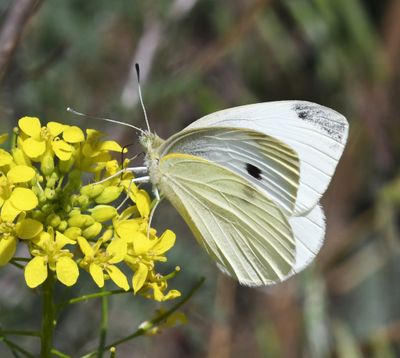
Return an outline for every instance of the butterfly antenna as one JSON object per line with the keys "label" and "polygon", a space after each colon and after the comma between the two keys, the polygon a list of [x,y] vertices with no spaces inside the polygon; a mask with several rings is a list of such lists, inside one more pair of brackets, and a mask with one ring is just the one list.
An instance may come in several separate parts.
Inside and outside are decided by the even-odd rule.
{"label": "butterfly antenna", "polygon": [[144,104],[142,96],[141,86],[140,81],[140,71],[139,64],[137,63],[135,63],[135,67],[137,76],[138,84],[138,90],[139,98],[143,112],[145,119],[146,124],[147,126],[148,132],[150,132],[150,128],[146,110]]}
{"label": "butterfly antenna", "polygon": [[84,117],[93,119],[100,120],[121,125],[132,128],[138,131],[143,134],[146,134],[146,132],[139,128],[135,126],[128,123],[122,122],[115,120],[107,118],[100,117],[88,115],[77,111],[73,109],[70,106],[69,108],[68,106],[67,111],[79,116],[83,116]]}

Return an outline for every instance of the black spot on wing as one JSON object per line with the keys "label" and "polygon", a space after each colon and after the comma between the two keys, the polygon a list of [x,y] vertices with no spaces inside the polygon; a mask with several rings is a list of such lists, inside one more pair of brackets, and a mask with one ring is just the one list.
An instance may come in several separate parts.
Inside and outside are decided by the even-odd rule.
{"label": "black spot on wing", "polygon": [[335,111],[313,103],[304,102],[297,102],[293,107],[293,109],[296,113],[299,118],[310,123],[311,124],[318,127],[322,131],[332,138],[342,143],[344,133],[347,125],[345,121],[342,120],[341,116],[336,113]]}
{"label": "black spot on wing", "polygon": [[246,164],[246,169],[248,173],[249,174],[255,178],[259,180],[263,179],[262,178],[261,176],[262,172],[261,169],[249,163]]}

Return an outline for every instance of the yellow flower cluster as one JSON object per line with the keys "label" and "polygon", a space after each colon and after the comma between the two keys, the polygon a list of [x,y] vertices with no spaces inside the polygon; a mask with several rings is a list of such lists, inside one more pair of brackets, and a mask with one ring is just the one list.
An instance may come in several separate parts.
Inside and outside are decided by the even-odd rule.
{"label": "yellow flower cluster", "polygon": [[[158,237],[155,229],[149,227],[149,217],[152,204],[148,193],[131,182],[132,174],[127,173],[102,181],[121,170],[129,161],[120,164],[112,158],[111,152],[121,153],[123,149],[117,142],[102,140],[102,133],[88,128],[85,134],[79,127],[52,122],[43,127],[38,118],[24,117],[19,120],[13,147],[9,152],[0,148],[0,265],[27,261],[24,270],[25,281],[31,289],[42,284],[50,273],[56,275],[58,281],[67,286],[73,286],[77,281],[81,270],[87,271],[98,287],[103,287],[105,280],[111,279],[117,286],[127,291],[131,288],[135,292],[158,301],[162,301],[180,296],[180,291],[168,289],[167,279],[173,275],[163,276],[155,271],[155,262],[166,262],[165,253],[175,244],[175,234],[168,229]],[[29,259],[14,257],[19,245],[23,245],[29,249]],[[92,174],[94,183],[83,185],[82,176]],[[1,135],[0,145],[7,140],[7,135]]]}

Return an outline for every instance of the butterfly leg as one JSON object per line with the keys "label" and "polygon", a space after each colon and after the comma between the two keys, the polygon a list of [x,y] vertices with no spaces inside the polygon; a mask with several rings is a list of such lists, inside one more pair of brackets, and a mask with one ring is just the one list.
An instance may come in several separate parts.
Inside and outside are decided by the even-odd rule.
{"label": "butterfly leg", "polygon": [[156,196],[155,202],[152,208],[151,209],[149,217],[147,233],[147,236],[149,239],[150,235],[150,230],[151,226],[155,211],[157,207],[162,200],[159,195],[157,190],[157,193],[158,197]]}
{"label": "butterfly leg", "polygon": [[133,183],[144,183],[149,182],[150,178],[149,176],[143,176],[145,177],[135,178],[131,180],[127,189],[127,194],[123,201],[121,202],[117,208],[117,210],[121,209],[121,208],[126,202],[129,198],[129,194],[131,187]]}
{"label": "butterfly leg", "polygon": [[[129,167],[120,170],[114,174],[110,176],[95,183],[93,184],[101,184],[109,180],[119,176],[124,173],[127,172],[129,172],[139,174],[143,174],[147,173],[148,169],[147,167]],[[138,179],[142,179],[140,178],[135,178],[134,180]],[[146,176],[142,178],[149,178]]]}

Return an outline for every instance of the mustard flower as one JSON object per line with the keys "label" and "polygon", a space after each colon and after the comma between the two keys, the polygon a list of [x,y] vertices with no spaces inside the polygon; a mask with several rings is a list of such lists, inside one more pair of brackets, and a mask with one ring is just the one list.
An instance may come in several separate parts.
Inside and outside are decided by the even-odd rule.
{"label": "mustard flower", "polygon": [[126,277],[122,271],[114,264],[121,262],[126,251],[126,245],[120,240],[113,240],[113,242],[109,244],[106,250],[101,249],[102,240],[98,240],[96,244],[92,246],[84,237],[78,237],[78,242],[82,251],[85,256],[80,263],[80,266],[87,269],[95,282],[100,288],[104,286],[104,281],[107,276],[107,274],[117,286],[125,290],[129,290],[129,285]]}
{"label": "mustard flower", "polygon": [[[120,144],[111,140],[104,140],[101,132],[91,129],[84,131],[76,126],[72,126],[53,121],[43,125],[37,117],[23,117],[18,122],[17,140],[12,141],[16,145],[9,151],[0,148],[0,266],[13,261],[18,245],[25,245],[30,253],[24,272],[26,284],[32,288],[41,285],[49,275],[54,275],[58,281],[67,286],[75,285],[81,272],[87,272],[98,287],[103,287],[107,280],[127,291],[132,288],[133,292],[157,301],[162,301],[180,296],[177,290],[167,290],[170,275],[164,276],[157,273],[157,263],[167,262],[166,254],[175,244],[175,234],[168,229],[159,237],[156,230],[148,226],[152,205],[150,195],[132,182],[132,173],[116,174],[129,164],[129,159],[120,164],[111,154],[126,152]],[[7,135],[0,135],[0,144],[7,140]]]}
{"label": "mustard flower", "polygon": [[2,220],[12,222],[22,211],[31,210],[38,205],[38,199],[35,193],[30,188],[21,187],[16,185],[21,184],[31,181],[35,176],[35,170],[30,167],[22,165],[16,165],[9,170],[5,176],[3,172],[0,178],[0,202],[1,212],[0,216]]}
{"label": "mustard flower", "polygon": [[27,285],[31,288],[36,287],[44,282],[48,275],[48,269],[56,272],[57,279],[65,285],[67,286],[71,286],[76,283],[79,273],[77,263],[72,259],[73,253],[63,247],[67,245],[76,245],[75,241],[68,238],[57,230],[55,234],[50,226],[47,232],[43,231],[40,234],[38,238],[32,240],[32,246],[31,253],[33,257],[25,267],[25,278]]}

